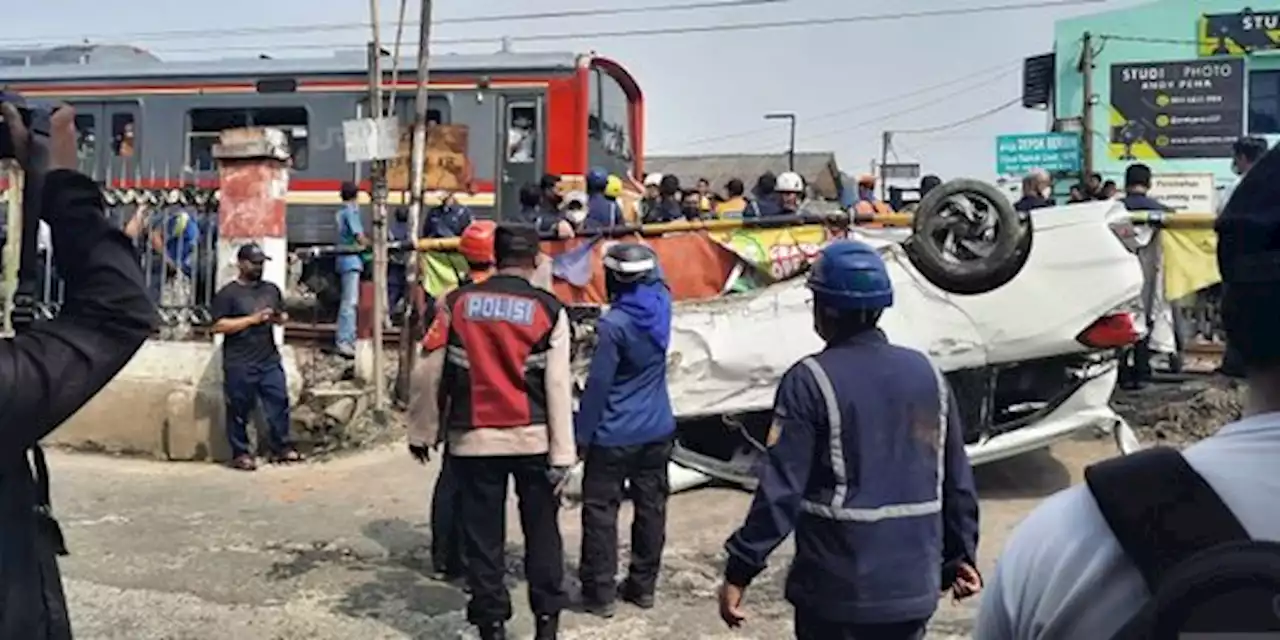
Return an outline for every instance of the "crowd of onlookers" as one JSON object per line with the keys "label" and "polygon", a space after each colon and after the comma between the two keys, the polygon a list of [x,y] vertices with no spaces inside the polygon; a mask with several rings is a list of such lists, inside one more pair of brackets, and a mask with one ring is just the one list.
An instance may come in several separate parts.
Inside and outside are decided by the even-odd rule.
{"label": "crowd of onlookers", "polygon": [[[673,174],[649,173],[642,178],[643,190],[638,199],[625,197],[623,178],[593,169],[585,177],[584,190],[562,193],[560,176],[546,175],[537,183],[526,184],[519,190],[517,207],[504,205],[506,221],[533,225],[544,234],[563,238],[633,224],[651,224],[714,219],[747,219],[802,214],[813,193],[804,178],[795,172],[766,172],[757,177],[750,188],[741,178],[730,178],[717,188],[706,178],[698,178],[690,184]],[[473,219],[472,212],[453,194],[447,194],[441,203],[427,212],[418,235],[423,238],[457,238]],[[840,207],[861,214],[888,213],[890,208],[875,195],[876,178],[868,175],[857,179],[856,186],[840,189]],[[398,210],[391,226],[393,240],[409,239],[407,210]],[[940,181],[929,175],[923,184],[934,185]]]}

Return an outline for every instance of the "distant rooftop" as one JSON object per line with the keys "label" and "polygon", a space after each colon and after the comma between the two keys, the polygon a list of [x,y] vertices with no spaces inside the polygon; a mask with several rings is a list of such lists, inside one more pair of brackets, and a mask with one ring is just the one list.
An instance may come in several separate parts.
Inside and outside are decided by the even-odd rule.
{"label": "distant rooftop", "polygon": [[19,66],[71,65],[109,63],[160,62],[159,58],[147,51],[136,47],[124,45],[99,45],[85,44],[36,48],[22,48],[8,49],[0,48],[0,66],[8,67]]}

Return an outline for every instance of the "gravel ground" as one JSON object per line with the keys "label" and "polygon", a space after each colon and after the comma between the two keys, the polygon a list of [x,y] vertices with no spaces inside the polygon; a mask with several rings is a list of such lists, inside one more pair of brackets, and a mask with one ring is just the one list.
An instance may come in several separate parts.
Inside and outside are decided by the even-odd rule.
{"label": "gravel ground", "polygon": [[1117,391],[1113,399],[1113,407],[1134,427],[1143,443],[1166,444],[1172,446],[1185,446],[1215,433],[1221,426],[1239,419],[1244,401],[1244,386],[1222,376],[1189,376],[1182,383],[1155,383],[1139,391]]}
{"label": "gravel ground", "polygon": [[[462,615],[465,594],[428,576],[429,541],[424,520],[435,464],[425,469],[410,460],[399,441],[303,465],[244,474],[210,465],[160,463],[51,452],[56,507],[69,536],[72,553],[63,563],[78,638],[105,640],[215,640],[231,637],[247,640],[450,639],[471,637]],[[749,623],[737,631],[726,630],[715,615],[715,591],[723,564],[722,543],[744,515],[751,496],[733,489],[705,488],[673,496],[658,607],[650,612],[624,606],[616,618],[606,621],[571,613],[566,616],[562,637],[571,640],[694,638],[713,640],[769,640],[791,637],[791,611],[780,594],[792,547],[786,542],[748,595]],[[1116,454],[1109,438],[1089,437],[976,469],[982,511],[981,570],[989,573],[1009,533],[1043,498],[1080,480],[1084,466]],[[1206,436],[1239,415],[1243,391],[1222,378],[1206,376],[1115,395],[1115,405],[1146,441],[1182,445]],[[978,601],[957,604],[943,602],[931,624],[929,640],[969,638]],[[579,543],[579,512],[569,509],[560,518],[572,577]],[[513,638],[527,638],[531,627],[521,584],[513,577]],[[340,380],[343,363],[325,356],[306,365],[314,375]],[[518,521],[513,508],[509,515],[512,576],[520,575]],[[358,427],[372,434],[361,446],[399,431],[395,425]]]}

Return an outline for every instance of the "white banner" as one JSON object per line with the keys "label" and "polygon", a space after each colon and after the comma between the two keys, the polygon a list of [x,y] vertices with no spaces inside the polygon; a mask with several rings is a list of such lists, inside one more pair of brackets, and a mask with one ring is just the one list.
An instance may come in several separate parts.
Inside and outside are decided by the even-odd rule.
{"label": "white banner", "polygon": [[1214,213],[1217,196],[1213,173],[1170,173],[1153,175],[1149,196],[1179,212],[1202,213]]}

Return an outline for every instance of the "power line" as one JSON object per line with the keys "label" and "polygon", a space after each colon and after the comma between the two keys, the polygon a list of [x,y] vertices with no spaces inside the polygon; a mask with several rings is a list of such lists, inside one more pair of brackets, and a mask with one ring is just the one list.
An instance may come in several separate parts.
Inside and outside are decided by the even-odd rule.
{"label": "power line", "polygon": [[1181,45],[1189,44],[1198,46],[1203,45],[1217,45],[1217,39],[1183,39],[1163,38],[1136,36],[1127,36],[1112,34],[1099,34],[1094,36],[1104,42],[1110,40],[1125,42],[1148,44]]}
{"label": "power line", "polygon": [[[883,105],[895,103],[903,99],[914,97],[966,82],[974,78],[989,75],[996,71],[1006,71],[992,80],[1005,76],[1010,66],[1021,65],[1021,60],[1013,62],[993,66],[940,83],[919,88],[908,92],[853,105],[833,111],[823,113],[810,117],[804,117],[803,122],[807,124]],[[771,128],[762,126],[748,130],[694,139],[684,143],[686,147],[700,146],[710,142],[716,142],[759,134]]]}
{"label": "power line", "polygon": [[[829,137],[834,135],[846,133],[891,120],[901,115],[922,111],[937,106],[939,102],[935,99],[898,110],[891,114],[875,117],[837,128],[802,137],[797,142]],[[954,92],[945,97],[952,97],[972,92],[976,90],[986,88],[987,84],[975,84]],[[1012,70],[990,79],[993,81],[1012,74]],[[904,129],[903,133],[914,133]]]}
{"label": "power line", "polygon": [[[1064,7],[1103,3],[1108,0],[1042,0],[1038,2],[978,6],[974,7],[819,18],[809,18],[761,22],[750,22],[604,31],[582,31],[504,36],[471,37],[434,40],[433,45],[472,45],[504,41],[519,42],[566,41],[600,38],[646,37],[746,31],[822,26],[844,24],[972,15],[1025,10]],[[332,43],[303,43],[266,46],[223,46],[194,49],[162,49],[170,53],[203,53],[245,50],[259,52],[267,50],[331,50],[335,48]]]}
{"label": "power line", "polygon": [[[126,40],[158,41],[210,37],[227,37],[287,34],[340,32],[364,29],[370,26],[368,22],[346,22],[303,25],[282,25],[262,27],[245,27],[221,29],[187,29],[93,35],[68,35],[40,38],[0,39],[0,43],[29,43],[37,41]],[[790,3],[794,0],[718,0],[641,6],[549,11],[509,14],[499,14],[436,19],[432,21],[432,25],[528,21],[554,19],[615,16],[628,14],[678,12],[706,9],[735,8],[761,5]],[[406,22],[402,25],[407,28],[418,28],[419,22]],[[384,26],[391,26],[397,23],[387,22]]]}
{"label": "power line", "polygon": [[939,132],[960,127],[993,115],[1017,104],[1022,100],[1021,95],[1006,102],[987,110],[961,120],[938,126],[918,129],[904,130],[894,130],[893,134],[919,134]]}

